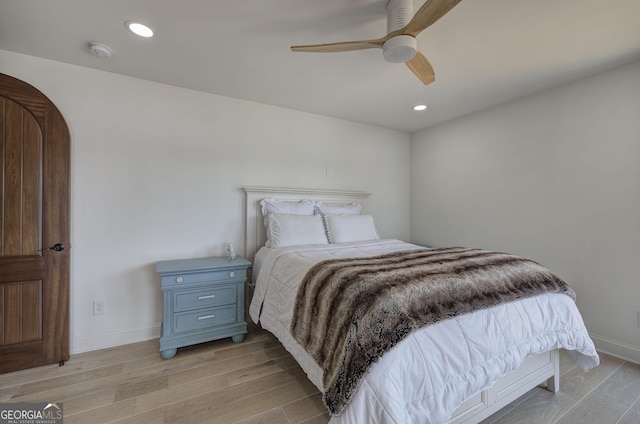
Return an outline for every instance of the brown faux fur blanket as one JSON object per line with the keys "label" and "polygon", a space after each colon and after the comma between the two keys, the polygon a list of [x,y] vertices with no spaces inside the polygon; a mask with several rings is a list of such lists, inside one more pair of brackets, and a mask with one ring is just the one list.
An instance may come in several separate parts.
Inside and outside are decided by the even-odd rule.
{"label": "brown faux fur blanket", "polygon": [[575,293],[566,283],[536,262],[511,255],[483,250],[463,248],[439,248],[396,253],[366,258],[342,259],[322,261],[311,268],[299,287],[290,330],[293,336],[307,351],[323,370],[324,402],[332,415],[337,415],[345,408],[357,389],[363,376],[374,362],[414,330],[448,318],[522,298],[548,292],[564,293],[575,299]]}

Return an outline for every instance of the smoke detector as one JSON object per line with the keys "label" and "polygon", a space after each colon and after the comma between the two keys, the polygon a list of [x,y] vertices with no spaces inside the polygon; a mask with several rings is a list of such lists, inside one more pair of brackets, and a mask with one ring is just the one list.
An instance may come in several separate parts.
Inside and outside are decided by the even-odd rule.
{"label": "smoke detector", "polygon": [[97,56],[101,57],[110,58],[112,53],[111,49],[107,46],[103,44],[95,42],[90,42],[89,45],[90,52]]}

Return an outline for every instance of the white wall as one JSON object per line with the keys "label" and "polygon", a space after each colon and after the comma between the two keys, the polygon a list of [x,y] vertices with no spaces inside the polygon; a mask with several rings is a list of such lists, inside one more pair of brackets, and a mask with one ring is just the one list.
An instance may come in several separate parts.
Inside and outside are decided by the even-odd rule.
{"label": "white wall", "polygon": [[[232,241],[242,253],[244,244],[244,208],[242,186],[253,185],[364,190],[372,193],[368,204],[382,236],[409,239],[410,136],[406,133],[298,112],[159,84],[0,50],[0,71],[32,84],[50,98],[60,109],[70,128],[72,144],[72,262],[71,279],[72,301],[71,348],[73,353],[157,337],[161,319],[162,297],[154,267],[159,260],[224,254],[226,243]],[[93,299],[106,299],[108,314],[94,316],[91,309]],[[325,166],[332,167],[333,177],[325,176]]]}
{"label": "white wall", "polygon": [[577,292],[579,308],[599,349],[640,362],[640,330],[638,324],[640,305],[640,273],[636,267],[640,259],[640,61],[629,65],[419,132],[412,136],[411,228],[413,241],[441,246],[460,245],[506,251],[538,260],[567,281]]}
{"label": "white wall", "polygon": [[[636,63],[414,134],[411,138],[405,133],[172,87],[0,50],[0,71],[26,81],[44,92],[59,107],[69,126],[72,140],[72,353],[158,337],[162,299],[154,266],[158,260],[223,254],[227,241],[243,250],[243,185],[255,185],[369,190],[373,194],[368,204],[382,235],[437,245],[468,245],[513,252],[541,261],[576,288],[580,310],[599,348],[640,362],[640,329],[636,326],[640,299],[640,279],[633,266],[640,256],[640,64]],[[106,299],[107,315],[92,316],[92,299]],[[325,177],[325,166],[333,168],[333,177]]]}

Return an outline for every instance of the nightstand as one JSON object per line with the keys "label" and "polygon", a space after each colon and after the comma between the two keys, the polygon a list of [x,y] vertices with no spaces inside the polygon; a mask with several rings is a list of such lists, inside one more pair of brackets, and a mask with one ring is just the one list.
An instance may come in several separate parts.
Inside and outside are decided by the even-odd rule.
{"label": "nightstand", "polygon": [[176,356],[177,348],[213,340],[229,337],[236,343],[243,341],[248,328],[244,318],[244,285],[247,278],[247,270],[251,263],[246,259],[238,257],[232,260],[225,257],[204,258],[163,261],[157,263],[156,272],[161,278],[161,287],[164,299],[164,310],[160,341],[161,356],[166,360]]}

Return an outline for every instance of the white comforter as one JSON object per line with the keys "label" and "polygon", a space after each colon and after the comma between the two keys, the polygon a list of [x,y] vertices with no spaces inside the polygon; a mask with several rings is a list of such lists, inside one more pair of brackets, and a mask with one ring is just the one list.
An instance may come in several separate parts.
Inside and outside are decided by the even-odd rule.
{"label": "white comforter", "polygon": [[[599,363],[596,351],[573,300],[564,294],[546,294],[506,304],[450,319],[422,329],[409,336],[381,358],[370,370],[347,408],[338,416],[332,418],[331,423],[418,423],[422,424],[447,422],[454,411],[464,400],[489,387],[508,372],[516,369],[527,357],[558,348],[566,348],[584,372]],[[264,249],[257,253],[254,263],[255,292],[250,307],[250,317],[275,335],[300,364],[312,382],[322,391],[322,372],[315,362],[292,337],[289,330],[298,285],[308,270],[318,261],[335,258],[372,256],[402,250],[412,250],[420,247],[396,240],[382,240],[370,242]]]}

